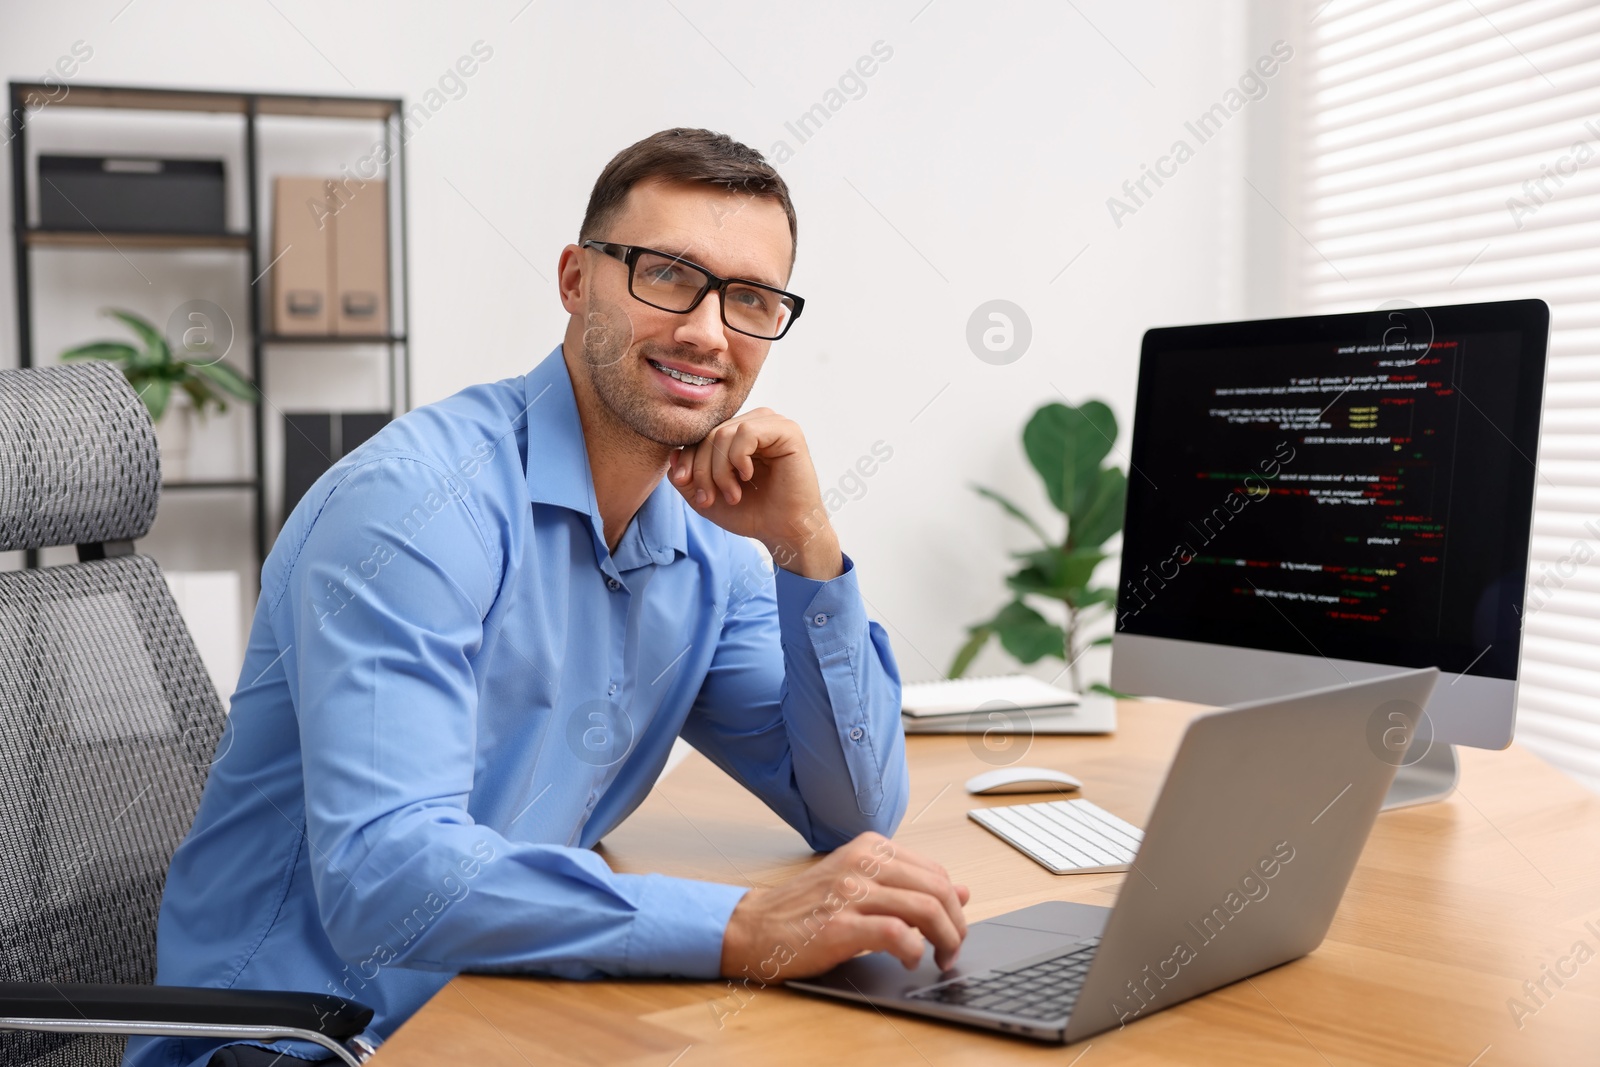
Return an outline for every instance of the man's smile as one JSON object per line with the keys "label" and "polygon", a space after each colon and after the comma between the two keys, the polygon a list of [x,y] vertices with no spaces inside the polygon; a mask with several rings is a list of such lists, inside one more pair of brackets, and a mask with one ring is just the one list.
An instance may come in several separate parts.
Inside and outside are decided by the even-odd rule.
{"label": "man's smile", "polygon": [[677,365],[666,363],[646,357],[648,362],[657,370],[678,380],[697,385],[708,385],[720,382],[722,378],[701,375],[690,371]]}

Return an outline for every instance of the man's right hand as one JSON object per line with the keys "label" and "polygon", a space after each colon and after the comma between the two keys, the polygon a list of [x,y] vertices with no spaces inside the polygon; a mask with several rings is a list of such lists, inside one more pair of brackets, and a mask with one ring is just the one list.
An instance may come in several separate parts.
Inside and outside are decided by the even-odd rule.
{"label": "man's right hand", "polygon": [[728,977],[754,976],[763,981],[818,975],[864,951],[886,951],[898,958],[909,971],[922,961],[925,937],[935,948],[935,963],[943,970],[953,966],[967,927],[962,908],[971,896],[967,886],[952,883],[945,869],[876,833],[864,833],[782,886],[749,890],[732,912],[723,938],[721,973]]}

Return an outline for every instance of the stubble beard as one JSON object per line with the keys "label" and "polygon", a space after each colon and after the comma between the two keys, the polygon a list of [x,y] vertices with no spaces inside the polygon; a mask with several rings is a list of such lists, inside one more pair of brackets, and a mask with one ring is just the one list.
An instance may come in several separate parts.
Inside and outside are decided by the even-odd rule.
{"label": "stubble beard", "polygon": [[732,373],[723,374],[717,401],[697,408],[679,404],[661,395],[645,376],[659,373],[644,362],[645,358],[700,365],[691,351],[661,345],[653,341],[640,342],[635,352],[631,323],[616,305],[592,300],[588,328],[584,331],[582,356],[591,387],[611,421],[656,444],[676,448],[697,444],[714,428],[735,415],[747,397],[751,385]]}

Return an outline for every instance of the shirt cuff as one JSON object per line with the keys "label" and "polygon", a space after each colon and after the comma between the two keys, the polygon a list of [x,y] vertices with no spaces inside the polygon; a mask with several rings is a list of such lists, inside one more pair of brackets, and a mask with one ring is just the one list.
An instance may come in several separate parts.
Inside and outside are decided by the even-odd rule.
{"label": "shirt cuff", "polygon": [[775,582],[781,638],[785,646],[812,648],[818,656],[856,645],[865,629],[867,620],[853,563],[848,555],[842,553],[844,571],[832,580],[818,581],[777,567]]}
{"label": "shirt cuff", "polygon": [[750,888],[650,874],[638,876],[640,889],[627,952],[627,966],[631,975],[642,976],[672,976],[712,980],[721,976],[722,943],[731,913]]}

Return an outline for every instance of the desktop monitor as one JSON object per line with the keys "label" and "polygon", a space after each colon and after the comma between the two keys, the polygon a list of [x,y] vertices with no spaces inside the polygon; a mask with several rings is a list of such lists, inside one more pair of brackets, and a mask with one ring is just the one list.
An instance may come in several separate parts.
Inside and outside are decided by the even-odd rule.
{"label": "desktop monitor", "polygon": [[1111,677],[1116,690],[1218,704],[1268,697],[1432,665],[1443,671],[1412,747],[1456,744],[1503,749],[1512,738],[1549,320],[1543,301],[1524,300],[1443,307],[1388,307],[1375,312],[1152,329],[1144,335],[1134,420]]}

